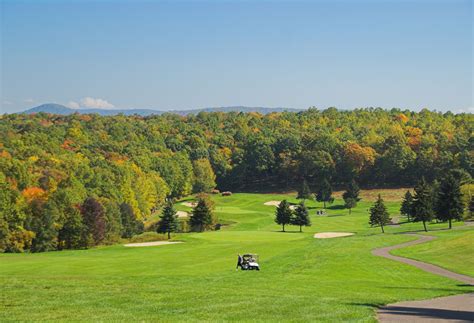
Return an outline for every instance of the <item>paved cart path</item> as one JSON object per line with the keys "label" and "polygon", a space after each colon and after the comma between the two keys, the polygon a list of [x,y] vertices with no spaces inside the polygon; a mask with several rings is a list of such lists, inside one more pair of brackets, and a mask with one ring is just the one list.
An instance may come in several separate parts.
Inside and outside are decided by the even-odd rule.
{"label": "paved cart path", "polygon": [[[390,322],[474,322],[474,294],[463,294],[426,300],[402,302],[388,305],[380,308],[377,313],[378,320],[383,323]],[[431,264],[403,257],[391,255],[389,251],[393,250],[423,243],[436,239],[437,237],[414,234],[408,234],[419,238],[416,240],[388,247],[373,249],[372,254],[414,266],[424,271],[456,280],[474,286],[474,278],[469,276],[456,273]]]}
{"label": "paved cart path", "polygon": [[408,242],[388,247],[380,248],[372,250],[372,254],[383,257],[393,260],[411,265],[428,272],[450,278],[456,280],[460,281],[467,284],[474,285],[474,278],[466,275],[459,274],[437,266],[428,263],[398,256],[391,255],[389,251],[423,243],[436,239],[436,237],[432,236],[421,235],[415,234],[406,234],[409,235],[414,236],[420,239]]}

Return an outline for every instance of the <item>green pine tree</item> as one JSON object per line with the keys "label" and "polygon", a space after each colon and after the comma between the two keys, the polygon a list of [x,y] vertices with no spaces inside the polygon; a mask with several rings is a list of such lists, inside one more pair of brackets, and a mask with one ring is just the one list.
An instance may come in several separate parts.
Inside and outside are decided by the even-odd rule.
{"label": "green pine tree", "polygon": [[197,205],[193,208],[192,214],[190,218],[190,223],[194,230],[203,231],[211,226],[213,222],[212,210],[204,198],[199,198]]}
{"label": "green pine tree", "polygon": [[404,196],[401,206],[400,211],[401,214],[407,217],[408,222],[410,222],[413,214],[413,197],[410,191],[407,191]]}
{"label": "green pine tree", "polygon": [[450,230],[452,227],[452,220],[462,220],[462,216],[464,211],[464,205],[462,200],[461,185],[459,180],[452,175],[449,175],[441,181],[438,193],[436,206],[435,211],[437,219],[443,221],[448,221]]}
{"label": "green pine tree", "polygon": [[328,202],[332,203],[333,200],[332,195],[332,187],[330,183],[327,179],[324,179],[317,191],[316,196],[316,200],[319,202],[323,202],[324,206],[325,209],[326,207],[326,203]]}
{"label": "green pine tree", "polygon": [[433,190],[425,180],[423,177],[414,188],[415,193],[413,197],[413,210],[412,208],[413,221],[418,222],[423,222],[424,230],[427,231],[426,222],[432,221],[434,211],[433,208]]}
{"label": "green pine tree", "polygon": [[167,233],[168,235],[168,239],[172,238],[171,237],[171,232],[175,232],[178,230],[179,226],[178,218],[176,212],[173,207],[172,201],[168,201],[165,205],[163,209],[162,214],[160,217],[160,221],[158,225],[157,232],[160,233]]}
{"label": "green pine tree", "polygon": [[304,179],[300,188],[298,191],[297,199],[303,199],[303,201],[307,199],[310,199],[312,194],[307,182],[306,179]]}
{"label": "green pine tree", "polygon": [[305,202],[301,202],[297,207],[295,210],[294,215],[291,219],[291,224],[299,226],[300,230],[301,233],[302,231],[302,226],[311,226],[311,222],[308,209],[304,203]]}
{"label": "green pine tree", "polygon": [[285,200],[281,201],[276,210],[276,214],[275,221],[277,224],[282,225],[282,231],[285,232],[285,225],[289,224],[291,223],[292,215],[292,211],[290,208],[290,204],[286,201],[288,200]]}
{"label": "green pine tree", "polygon": [[345,203],[345,207],[349,209],[349,214],[351,214],[352,207],[353,208],[357,206],[357,202],[360,201],[359,195],[360,189],[355,180],[352,180],[349,184],[347,188],[346,192],[343,193],[343,198]]}
{"label": "green pine tree", "polygon": [[380,194],[379,193],[377,201],[374,204],[370,209],[370,217],[369,224],[372,226],[380,226],[383,234],[384,232],[384,226],[389,223],[390,223],[390,218],[386,207]]}

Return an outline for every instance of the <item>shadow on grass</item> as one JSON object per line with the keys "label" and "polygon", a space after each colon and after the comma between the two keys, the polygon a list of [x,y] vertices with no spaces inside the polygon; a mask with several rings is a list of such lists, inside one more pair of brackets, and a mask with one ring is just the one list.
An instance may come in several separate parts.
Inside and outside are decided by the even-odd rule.
{"label": "shadow on grass", "polygon": [[379,314],[384,315],[391,315],[393,320],[404,320],[409,318],[403,318],[404,316],[417,317],[425,319],[429,319],[458,320],[470,322],[474,319],[474,312],[470,311],[464,311],[443,309],[433,308],[411,307],[405,306],[392,306],[388,305],[379,308]]}
{"label": "shadow on grass", "polygon": [[421,287],[411,287],[401,286],[403,287],[387,286],[386,286],[382,288],[389,289],[412,290],[427,290],[431,291],[450,292],[454,292],[456,293],[465,292],[467,293],[474,292],[474,286],[467,284],[456,284],[456,286],[461,287],[466,287],[466,290],[462,290],[449,288],[441,288]]}
{"label": "shadow on grass", "polygon": [[330,205],[332,206],[328,206],[327,209],[332,210],[342,210],[347,208],[343,205]]}

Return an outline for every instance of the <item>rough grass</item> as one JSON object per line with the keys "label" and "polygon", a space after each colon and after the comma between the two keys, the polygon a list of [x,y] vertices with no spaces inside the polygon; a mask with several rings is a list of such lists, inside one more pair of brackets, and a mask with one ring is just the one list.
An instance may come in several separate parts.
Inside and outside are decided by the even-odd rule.
{"label": "rough grass", "polygon": [[[288,227],[291,232],[283,233],[273,221],[275,207],[262,205],[267,201],[286,198],[295,203],[296,199],[289,195],[235,194],[229,197],[212,196],[216,203],[216,212],[222,222],[233,223],[220,231],[177,235],[175,238],[186,242],[174,245],[138,248],[126,248],[120,245],[77,251],[52,252],[39,254],[0,254],[0,321],[34,320],[141,321],[237,321],[375,321],[375,308],[380,305],[405,300],[423,299],[471,291],[472,289],[452,280],[427,273],[407,265],[371,255],[372,248],[396,244],[413,239],[399,232],[422,230],[422,224],[412,223],[388,227],[385,234],[380,234],[380,228],[369,228],[367,211],[372,201],[361,201],[351,215],[341,207],[342,201],[338,200],[327,209],[328,216],[316,216],[316,210],[322,205],[309,200],[313,226],[297,234],[297,227]],[[236,254],[244,252],[259,253],[262,270],[258,272],[235,271]],[[341,231],[356,232],[355,236],[333,239],[313,239],[313,233],[326,231]],[[399,202],[388,202],[389,212],[398,214]],[[445,228],[447,224],[429,224],[430,231]],[[450,250],[440,250],[446,259],[450,259]],[[182,205],[176,209],[189,210]]]}

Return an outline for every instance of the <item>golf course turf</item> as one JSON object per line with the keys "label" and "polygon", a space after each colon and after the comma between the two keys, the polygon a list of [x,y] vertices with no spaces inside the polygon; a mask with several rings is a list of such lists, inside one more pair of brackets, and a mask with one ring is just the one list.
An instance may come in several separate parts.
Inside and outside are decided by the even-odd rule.
{"label": "golf course turf", "polygon": [[[274,208],[264,202],[286,199],[294,203],[298,201],[291,195],[241,193],[226,197],[213,195],[216,205],[215,212],[224,225],[220,231],[174,235],[173,240],[185,243],[147,247],[127,248],[122,245],[106,246],[93,249],[32,254],[0,254],[0,321],[32,320],[145,321],[241,320],[254,321],[375,321],[376,306],[402,301],[422,299],[471,292],[473,288],[452,280],[424,272],[414,267],[372,255],[371,249],[402,243],[416,238],[398,233],[423,229],[421,223],[403,223],[399,226],[388,226],[384,235],[379,228],[370,228],[367,211],[373,201],[362,200],[350,215],[338,198],[327,210],[327,216],[316,216],[316,207],[321,207],[320,203],[308,201],[313,225],[299,233],[297,227],[287,226],[287,233],[280,232],[281,227],[274,223]],[[439,238],[431,242],[432,248],[423,249],[423,245],[397,250],[397,254],[433,263],[463,274],[473,275],[472,267],[461,260],[471,257],[474,227],[465,227],[447,232],[445,222],[427,226]],[[235,271],[237,253],[259,253],[261,271]],[[314,239],[313,235],[319,232],[353,232],[353,236],[329,239]],[[399,202],[386,202],[391,215],[398,215]],[[190,212],[190,208],[177,202],[176,209]],[[456,229],[463,223],[455,223]]]}

